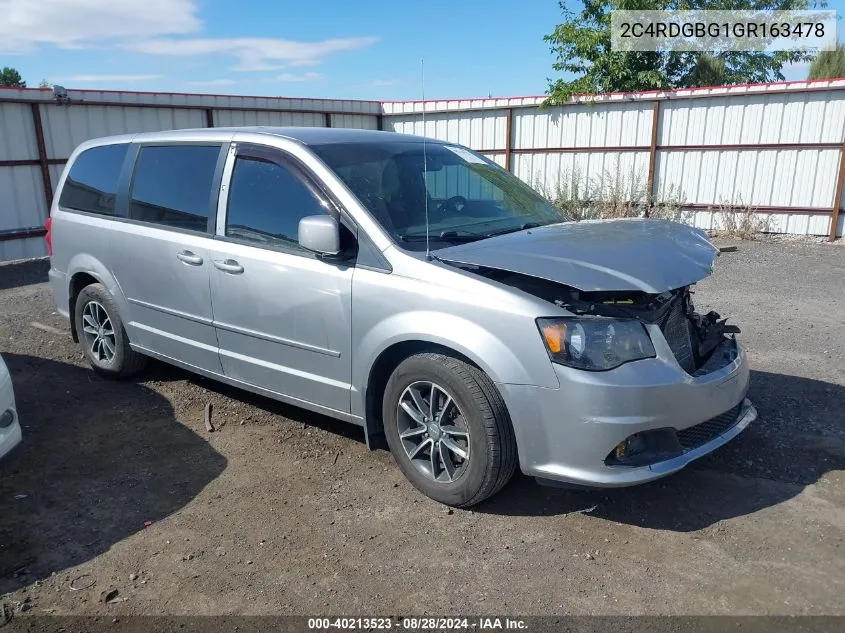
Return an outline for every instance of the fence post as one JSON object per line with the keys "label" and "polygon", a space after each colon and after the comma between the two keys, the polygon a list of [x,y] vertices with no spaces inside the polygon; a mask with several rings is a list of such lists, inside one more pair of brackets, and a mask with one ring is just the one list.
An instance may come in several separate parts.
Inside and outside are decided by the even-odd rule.
{"label": "fence post", "polygon": [[513,118],[513,108],[508,108],[506,111],[506,127],[505,150],[505,168],[508,172],[512,172],[512,150],[513,128],[512,124]]}
{"label": "fence post", "polygon": [[831,221],[829,235],[829,241],[833,242],[836,238],[836,232],[843,192],[843,185],[845,185],[845,141],[840,151],[840,161],[837,184],[835,189],[835,193],[831,213]]}
{"label": "fence post", "polygon": [[33,123],[37,145],[38,157],[42,178],[44,194],[47,206],[47,214],[49,215],[53,199],[53,195],[52,186],[44,137],[42,121],[40,109],[40,105],[36,103],[32,103],[31,108]]}
{"label": "fence post", "polygon": [[[652,102],[652,113],[651,136],[649,152],[649,158],[647,178],[647,200],[648,206],[652,204],[654,197],[654,181],[656,157],[658,132],[660,113],[660,101],[656,100]],[[649,213],[649,208],[647,205],[644,216],[648,217]]]}

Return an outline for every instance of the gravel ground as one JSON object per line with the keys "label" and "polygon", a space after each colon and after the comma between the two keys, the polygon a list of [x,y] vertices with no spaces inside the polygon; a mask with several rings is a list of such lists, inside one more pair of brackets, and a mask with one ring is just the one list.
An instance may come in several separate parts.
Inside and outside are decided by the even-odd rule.
{"label": "gravel ground", "polygon": [[[359,429],[152,363],[136,381],[107,382],[90,371],[53,306],[44,261],[0,267],[0,350],[12,373],[25,433],[23,445],[0,466],[0,592],[7,607],[31,614],[374,614],[845,614],[845,472],[845,250],[838,245],[783,241],[739,244],[739,251],[721,256],[715,274],[696,289],[699,307],[713,307],[741,326],[753,369],[751,394],[761,418],[736,440],[674,477],[636,488],[589,492],[547,489],[520,475],[499,495],[471,511],[446,509],[416,492],[403,478],[386,451],[368,452]],[[203,423],[203,408],[211,401],[218,430],[208,434]]]}

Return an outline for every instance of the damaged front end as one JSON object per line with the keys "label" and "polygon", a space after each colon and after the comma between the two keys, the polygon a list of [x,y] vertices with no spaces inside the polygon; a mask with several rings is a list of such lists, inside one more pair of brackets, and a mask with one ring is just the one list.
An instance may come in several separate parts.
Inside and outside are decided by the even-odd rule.
{"label": "damaged front end", "polygon": [[[606,443],[596,445],[604,466],[619,469],[647,468],[639,475],[649,479],[673,471],[738,434],[756,417],[756,412],[745,396],[748,369],[737,364],[742,354],[735,335],[740,331],[713,310],[702,314],[694,309],[690,284],[660,293],[637,291],[585,291],[544,279],[493,269],[473,268],[473,272],[556,305],[573,316],[541,318],[537,320],[552,361],[571,368],[597,372],[614,369],[628,362],[658,358],[669,360],[669,351],[688,378],[682,379],[673,372],[668,382],[665,373],[654,374],[654,364],[642,366],[642,371],[624,371],[616,376],[607,374],[576,380],[575,385],[561,383],[567,392],[568,414],[577,419],[594,423],[597,428],[617,414],[619,419],[608,427]],[[712,381],[705,377],[733,365],[734,378],[727,381],[716,375]],[[575,356],[563,354],[572,345],[581,349]],[[665,341],[658,345],[658,328]],[[639,391],[630,387],[641,383]]]}
{"label": "damaged front end", "polygon": [[474,269],[475,273],[523,291],[555,304],[577,316],[612,317],[622,319],[634,319],[645,324],[654,324],[658,326],[680,367],[691,376],[704,375],[727,365],[735,359],[738,352],[735,336],[740,331],[736,326],[727,324],[727,320],[714,311],[700,314],[694,310],[691,288],[687,286],[657,294],[652,294],[640,291],[599,291],[585,292],[562,284],[524,275],[489,269]]}
{"label": "damaged front end", "polygon": [[[737,354],[733,336],[740,331],[736,326],[730,325],[715,310],[702,315],[695,311],[689,286],[655,295],[638,292],[602,292],[584,293],[573,289],[563,296],[555,299],[554,303],[578,315],[588,315],[631,318],[658,325],[681,368],[691,375],[699,375],[713,371],[731,362]],[[720,353],[713,357],[718,348]]]}

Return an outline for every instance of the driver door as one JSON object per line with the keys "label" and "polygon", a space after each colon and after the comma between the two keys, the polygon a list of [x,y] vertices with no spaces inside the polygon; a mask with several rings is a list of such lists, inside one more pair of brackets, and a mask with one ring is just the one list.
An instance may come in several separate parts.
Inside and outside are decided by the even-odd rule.
{"label": "driver door", "polygon": [[351,285],[353,268],[349,264],[323,259],[299,246],[297,237],[300,218],[321,214],[337,214],[332,205],[323,197],[312,176],[293,158],[277,148],[242,144],[231,150],[224,173],[225,208],[218,215],[216,248],[212,255],[211,290],[220,359],[225,376],[295,400],[311,403],[325,409],[348,413],[350,409],[351,347]]}

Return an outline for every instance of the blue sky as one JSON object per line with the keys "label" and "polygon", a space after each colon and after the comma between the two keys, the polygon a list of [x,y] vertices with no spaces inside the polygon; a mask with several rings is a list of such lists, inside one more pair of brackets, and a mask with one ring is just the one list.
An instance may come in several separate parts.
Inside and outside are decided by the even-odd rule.
{"label": "blue sky", "polygon": [[[16,67],[31,87],[44,78],[71,88],[85,88],[344,98],[415,99],[420,97],[420,60],[425,58],[426,98],[543,94],[554,61],[543,38],[561,18],[557,0],[428,0],[416,3],[398,0],[71,0],[0,0],[0,64]],[[787,69],[787,79],[805,79],[806,67]],[[845,0],[833,0],[829,7],[843,13]]]}

